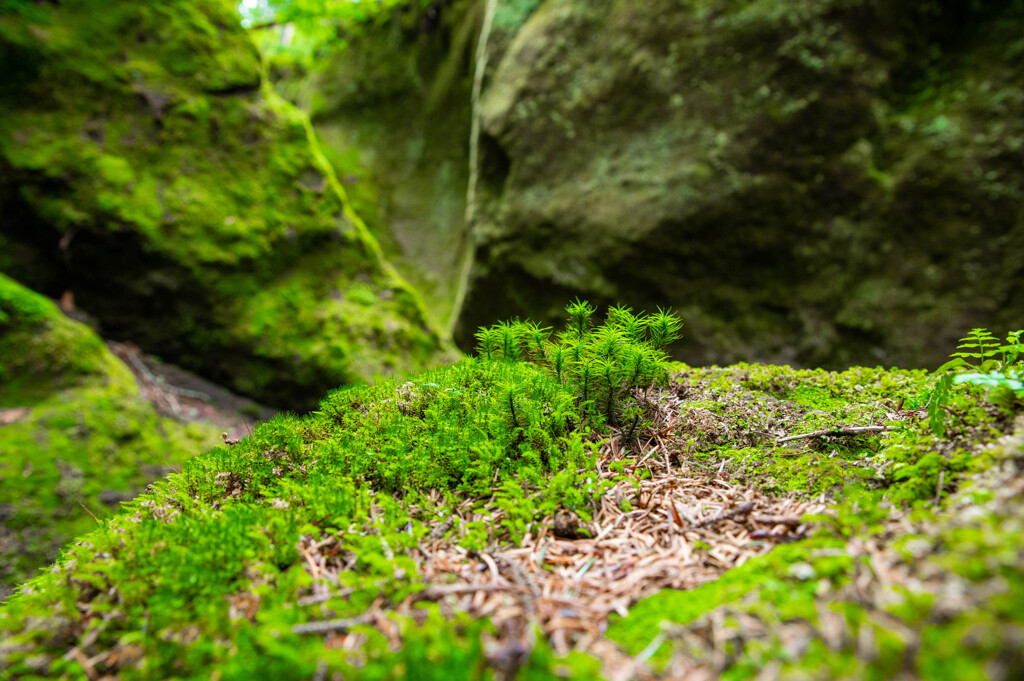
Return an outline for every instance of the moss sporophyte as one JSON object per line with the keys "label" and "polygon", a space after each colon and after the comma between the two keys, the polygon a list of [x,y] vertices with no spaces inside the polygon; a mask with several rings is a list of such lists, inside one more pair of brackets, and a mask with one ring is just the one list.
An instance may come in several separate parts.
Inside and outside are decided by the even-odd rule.
{"label": "moss sporophyte", "polygon": [[[668,362],[663,348],[679,336],[680,322],[666,310],[643,316],[617,306],[596,324],[594,306],[575,301],[561,332],[514,320],[479,330],[480,357],[398,381],[334,390],[307,416],[283,415],[257,426],[250,438],[203,453],[126,505],[121,513],[65,549],[61,559],[0,608],[0,671],[11,678],[307,678],[338,673],[347,678],[644,678],[660,672],[752,679],[766,666],[803,678],[888,678],[909,670],[940,679],[965,671],[1013,669],[1023,615],[1021,562],[1011,538],[1019,529],[1021,472],[1004,462],[1022,447],[1020,437],[1004,439],[1014,416],[987,402],[982,389],[956,387],[954,407],[963,417],[939,437],[928,428],[924,410],[936,379],[925,372],[858,368],[840,372],[748,365],[701,369]],[[964,580],[980,584],[951,609],[938,597]],[[971,630],[983,634],[972,642],[933,646]]]}

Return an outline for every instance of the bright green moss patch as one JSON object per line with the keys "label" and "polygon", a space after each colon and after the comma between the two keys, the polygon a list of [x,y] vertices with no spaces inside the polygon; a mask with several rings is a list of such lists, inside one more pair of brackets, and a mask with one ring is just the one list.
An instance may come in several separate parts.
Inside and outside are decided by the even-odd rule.
{"label": "bright green moss patch", "polygon": [[[62,567],[30,584],[0,618],[0,630],[14,632],[31,623],[31,614],[41,603],[87,601],[90,612],[107,613],[117,608],[125,617],[97,616],[91,625],[100,644],[129,638],[143,650],[144,664],[120,668],[123,679],[149,674],[203,674],[247,668],[243,650],[261,656],[268,668],[283,668],[302,650],[310,653],[285,679],[311,674],[322,663],[335,670],[350,669],[351,661],[340,653],[327,653],[291,628],[325,611],[294,606],[312,584],[297,549],[307,539],[340,536],[340,550],[355,561],[340,585],[349,596],[329,599],[324,606],[337,617],[357,617],[381,597],[394,604],[424,588],[404,551],[417,545],[458,500],[505,495],[529,515],[550,513],[560,504],[582,508],[599,490],[581,476],[594,466],[593,456],[574,431],[579,422],[574,391],[528,363],[470,361],[419,376],[415,381],[341,390],[325,399],[319,411],[304,418],[281,416],[256,428],[253,436],[232,447],[220,447],[187,463],[183,469],[131,503],[126,511],[68,552]],[[359,653],[361,674],[377,679],[376,663],[395,671],[429,649],[442,660],[457,660],[463,654],[478,657],[480,623],[442,625],[449,635],[444,641],[421,627],[409,627],[403,653],[390,653],[390,643],[373,630]],[[8,670],[57,672],[65,666],[57,656],[60,638],[37,639],[31,655],[17,652],[26,638],[14,636],[5,651]],[[231,598],[248,592],[260,595],[259,611],[253,623],[232,624]],[[462,528],[465,545],[480,548],[513,531],[503,525]],[[152,635],[137,636],[143,620]]]}
{"label": "bright green moss patch", "polygon": [[4,595],[54,558],[60,545],[95,528],[97,518],[107,518],[120,502],[133,498],[147,483],[166,474],[170,467],[187,459],[196,449],[209,446],[217,439],[214,426],[194,424],[186,426],[158,416],[153,406],[141,399],[133,376],[89,328],[64,317],[52,302],[0,274],[0,410],[18,417],[0,428],[0,539],[4,548],[0,566],[0,595]]}
{"label": "bright green moss patch", "polygon": [[[592,307],[579,302],[569,306],[570,324],[562,333],[518,321],[481,329],[478,336],[484,356],[402,380],[336,390],[305,416],[281,415],[258,426],[250,437],[193,458],[70,548],[50,571],[30,582],[0,612],[0,669],[11,674],[75,678],[82,663],[67,651],[76,646],[98,673],[122,677],[242,678],[271,670],[283,679],[338,672],[349,678],[388,678],[449,673],[455,663],[489,675],[510,657],[528,678],[595,677],[598,661],[585,655],[554,656],[572,647],[550,632],[601,599],[582,589],[584,577],[622,586],[639,570],[636,598],[677,561],[705,581],[738,564],[719,579],[690,592],[661,592],[634,605],[606,631],[628,652],[677,669],[709,670],[727,679],[753,679],[765,666],[812,678],[890,678],[908,669],[941,668],[942,658],[919,654],[922,642],[983,632],[954,655],[949,670],[1005,659],[1019,615],[1020,555],[1010,537],[1021,529],[999,514],[1020,487],[1018,468],[1007,463],[1019,444],[984,448],[1010,427],[1010,415],[982,401],[978,389],[961,387],[947,402],[954,417],[940,439],[929,428],[922,409],[934,384],[920,373],[861,368],[839,373],[795,371],[784,367],[676,368],[668,385],[646,385],[666,378],[662,342],[680,330],[666,313],[644,316],[614,307],[601,325],[591,325]],[[986,588],[950,608],[949,595],[969,581]],[[1002,476],[962,493],[957,486],[995,471]],[[985,505],[952,522],[964,502]],[[840,428],[870,426],[870,433],[844,433]],[[515,618],[498,614],[506,607],[523,608]],[[935,504],[952,496],[948,512]],[[521,630],[541,622],[545,632]]]}
{"label": "bright green moss patch", "polygon": [[0,274],[0,407],[17,405],[46,397],[58,389],[100,377],[114,381],[122,387],[133,381],[126,368],[119,365],[100,339],[91,330],[64,317],[52,302]]}
{"label": "bright green moss patch", "polygon": [[470,360],[419,377],[401,385],[389,381],[374,387],[336,391],[322,402],[318,411],[303,419],[283,416],[261,425],[254,436],[229,449],[222,448],[189,463],[183,471],[190,492],[203,500],[223,497],[224,487],[218,480],[233,479],[230,494],[244,501],[278,494],[282,475],[341,477],[390,493],[432,489],[457,491],[468,494],[489,494],[492,486],[511,478],[537,486],[551,473],[584,466],[588,460],[578,435],[573,432],[581,419],[575,407],[575,394],[547,374],[527,364]]}

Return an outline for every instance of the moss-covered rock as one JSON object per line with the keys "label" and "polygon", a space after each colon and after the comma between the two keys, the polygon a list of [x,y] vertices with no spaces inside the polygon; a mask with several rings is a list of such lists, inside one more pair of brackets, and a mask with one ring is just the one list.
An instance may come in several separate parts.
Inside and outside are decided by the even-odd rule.
{"label": "moss-covered rock", "polygon": [[1024,9],[1018,0],[986,3],[835,1],[650,2],[551,0],[541,3],[501,1],[495,20],[487,85],[482,104],[481,172],[474,229],[477,248],[456,338],[466,348],[477,325],[516,315],[555,317],[562,299],[574,295],[647,307],[668,303],[682,311],[696,340],[681,357],[694,363],[766,360],[836,367],[857,363],[935,366],[962,329],[987,324],[1013,325],[1022,305],[1024,154],[1022,36]]}
{"label": "moss-covered rock", "polygon": [[146,484],[161,477],[200,448],[214,445],[218,430],[213,424],[181,424],[160,416],[140,395],[134,377],[90,328],[66,318],[52,302],[0,274],[0,549],[0,599],[55,558],[59,548],[112,515],[120,501],[131,500]]}
{"label": "moss-covered rock", "polygon": [[1018,540],[1024,528],[1024,438],[1021,431],[996,443],[993,464],[965,480],[944,509],[922,509],[913,514],[901,514],[870,506],[858,509],[865,499],[841,506],[829,529],[807,542],[781,547],[734,570],[717,581],[688,592],[664,592],[636,604],[627,618],[614,618],[607,635],[635,654],[646,650],[656,668],[684,675],[754,680],[766,666],[776,678],[809,679],[862,678],[881,679],[914,678],[952,680],[973,677],[1014,680],[1024,673],[1024,661],[1018,641],[1024,632],[1021,610],[1024,604],[1024,553]]}
{"label": "moss-covered rock", "polygon": [[[553,347],[538,343],[532,355],[514,351],[516,324],[480,334],[484,350],[503,359],[472,359],[410,379],[334,391],[308,416],[281,416],[259,426],[251,438],[198,455],[68,550],[51,571],[28,583],[0,609],[0,673],[72,679],[115,673],[121,678],[304,678],[339,673],[348,678],[450,678],[456,676],[547,678],[644,675],[666,660],[746,679],[767,665],[822,676],[853,670],[858,677],[889,678],[902,671],[939,669],[947,659],[968,670],[997,663],[1013,678],[1022,610],[1014,605],[987,612],[1006,593],[1019,603],[1019,527],[1021,434],[1002,441],[1022,403],[994,407],[979,387],[958,387],[947,405],[954,420],[940,438],[930,431],[923,410],[935,380],[921,371],[854,369],[840,373],[752,365],[702,369],[676,365],[670,385],[629,389],[636,419],[607,431],[588,406],[587,379],[560,375]],[[665,608],[644,603],[609,631],[623,650],[603,636],[607,612],[624,612],[681,562],[699,584],[725,572],[725,577],[700,591],[661,595]],[[944,584],[893,590],[893,579],[914,574],[910,555],[936,562],[954,597],[967,579],[983,586],[953,604],[937,604]],[[585,348],[615,356],[616,339],[607,325],[589,335]],[[933,651],[913,641],[947,641],[973,630],[982,636]],[[747,624],[740,649],[714,632],[734,632],[733,620]],[[874,609],[859,608],[854,588],[868,585]],[[977,506],[963,524],[954,519],[965,498]],[[601,600],[600,623],[580,615]],[[968,473],[985,483],[956,492]],[[868,432],[840,432],[839,426],[875,424]],[[557,338],[571,347],[580,340],[571,328]],[[757,515],[757,505],[790,510],[785,514]],[[709,653],[690,645],[707,639],[718,643]],[[942,500],[957,504],[932,523]],[[721,499],[744,502],[725,512]]]}
{"label": "moss-covered rock", "polygon": [[277,91],[309,113],[323,151],[342,183],[356,211],[381,243],[387,258],[417,287],[438,323],[448,325],[469,244],[465,220],[473,56],[478,32],[481,5],[465,0],[448,0],[401,8],[346,39],[345,46],[317,60],[308,74],[295,66],[270,70]]}
{"label": "moss-covered rock", "polygon": [[109,4],[81,0],[56,4],[16,3],[0,13],[0,68],[13,75],[0,86],[0,269],[52,296],[71,289],[79,305],[99,320],[106,336],[125,338],[235,389],[277,405],[305,408],[329,388],[391,372],[415,369],[437,359],[444,349],[417,296],[383,259],[374,239],[351,209],[331,169],[318,150],[306,117],[266,88],[259,53],[241,27],[233,5],[225,0]]}

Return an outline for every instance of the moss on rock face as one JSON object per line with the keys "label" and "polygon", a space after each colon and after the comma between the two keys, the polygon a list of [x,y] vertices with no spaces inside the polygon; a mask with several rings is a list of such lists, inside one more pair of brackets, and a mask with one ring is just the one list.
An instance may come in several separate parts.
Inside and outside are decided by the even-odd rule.
{"label": "moss on rock face", "polygon": [[794,2],[647,2],[551,0],[539,4],[524,22],[495,26],[494,53],[482,109],[480,209],[472,226],[478,243],[456,340],[467,348],[475,327],[512,315],[552,318],[567,295],[645,307],[668,303],[681,311],[697,340],[682,357],[694,363],[758,360],[833,367],[859,364],[936,365],[963,328],[994,323],[1010,326],[1022,306],[1024,125],[1016,112],[1024,105],[1024,71],[1019,68],[1024,10],[1020,2],[905,4],[809,0]]}
{"label": "moss on rock face", "polygon": [[348,193],[354,208],[383,247],[386,256],[423,296],[435,320],[447,327],[469,243],[465,217],[473,50],[479,27],[479,5],[463,0],[448,0],[427,5],[403,7],[356,35],[347,37],[345,47],[317,60],[310,73],[296,73],[294,68],[270,68],[276,90],[308,112],[325,154]]}
{"label": "moss on rock face", "polygon": [[213,425],[181,424],[158,416],[153,407],[141,398],[133,375],[88,327],[65,318],[52,302],[0,274],[0,549],[0,598],[54,559],[60,546],[95,527],[98,519],[108,518],[119,502],[132,499],[146,484],[165,475],[172,466],[184,462],[196,449],[213,445],[218,431]]}
{"label": "moss on rock face", "polygon": [[[79,305],[100,320],[106,335],[125,337],[208,377],[278,405],[307,407],[327,389],[395,370],[411,370],[439,358],[443,348],[416,295],[382,258],[376,243],[347,204],[344,192],[315,144],[307,117],[269,91],[263,81],[261,59],[228,1],[108,4],[82,1],[28,6],[0,15],[0,67],[13,75],[0,89],[0,194],[6,207],[0,220],[0,268],[52,296],[72,289]],[[374,323],[362,311],[374,307]]]}

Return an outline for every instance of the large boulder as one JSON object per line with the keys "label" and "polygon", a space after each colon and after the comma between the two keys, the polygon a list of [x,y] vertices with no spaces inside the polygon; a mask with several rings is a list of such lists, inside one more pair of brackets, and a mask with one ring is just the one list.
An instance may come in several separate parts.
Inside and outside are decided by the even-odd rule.
{"label": "large boulder", "polygon": [[567,295],[645,307],[669,304],[680,310],[690,329],[684,357],[689,361],[769,360],[833,366],[855,363],[939,364],[962,331],[973,326],[1018,328],[1024,303],[1024,75],[1024,4],[1018,1],[978,3],[827,0],[696,2],[601,0],[548,0],[540,3],[508,3],[534,10],[516,22],[495,22],[490,70],[482,106],[481,170],[475,223],[476,251],[456,339],[467,348],[478,325],[522,313],[554,319]]}
{"label": "large boulder", "polygon": [[412,288],[382,259],[379,247],[347,203],[344,192],[315,144],[307,117],[268,90],[260,57],[229,0],[180,0],[162,3],[71,1],[58,3],[18,3],[0,14],[0,112],[0,270],[53,297],[72,290],[78,305],[97,318],[106,337],[128,338],[150,351],[268,403],[295,408],[309,407],[328,388],[437,362],[445,348]]}

